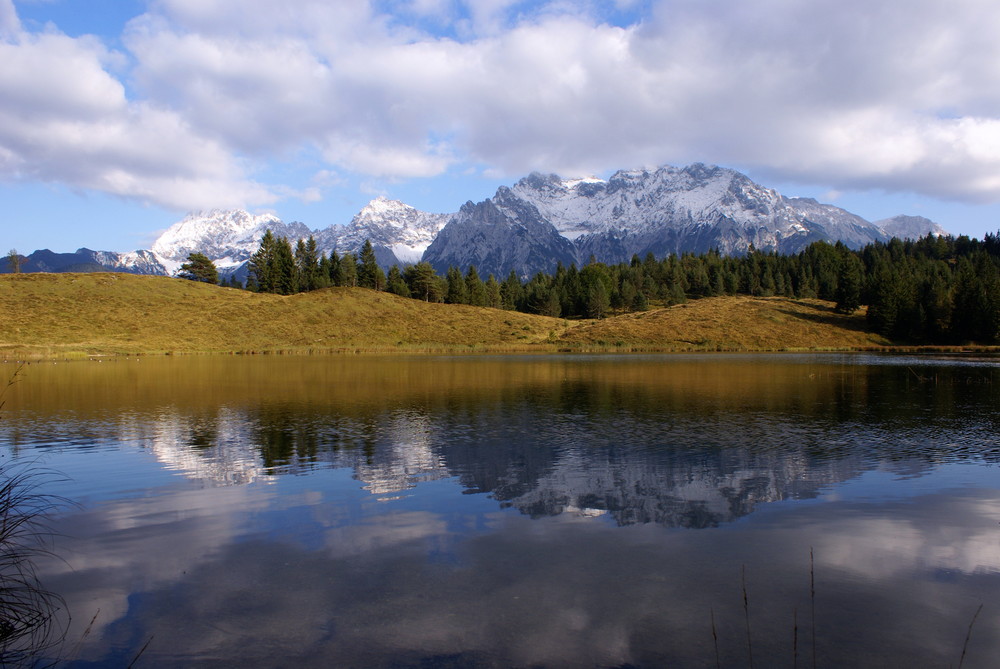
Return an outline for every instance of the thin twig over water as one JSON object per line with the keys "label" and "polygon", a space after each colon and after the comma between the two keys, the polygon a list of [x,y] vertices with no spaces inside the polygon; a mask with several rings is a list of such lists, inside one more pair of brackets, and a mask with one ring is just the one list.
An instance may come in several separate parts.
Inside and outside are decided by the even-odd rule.
{"label": "thin twig over water", "polygon": [[810,589],[811,621],[812,659],[813,669],[817,669],[816,625],[815,606],[815,581],[814,558],[813,548],[810,546]]}
{"label": "thin twig over water", "polygon": [[978,616],[983,608],[982,602],[973,616],[968,628],[967,634],[964,642],[960,659],[958,665],[958,669],[961,669],[966,653],[968,644],[970,640],[973,626]]}
{"label": "thin twig over water", "polygon": [[742,567],[742,585],[745,617],[747,641],[749,665],[750,669],[753,669],[753,653],[752,648],[751,633],[748,596],[746,584],[745,563]]}

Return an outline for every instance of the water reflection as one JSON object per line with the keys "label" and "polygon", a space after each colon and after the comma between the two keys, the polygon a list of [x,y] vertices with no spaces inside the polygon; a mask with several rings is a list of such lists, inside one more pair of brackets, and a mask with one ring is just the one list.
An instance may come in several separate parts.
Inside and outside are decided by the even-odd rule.
{"label": "water reflection", "polygon": [[[740,569],[747,566],[758,665],[791,664],[792,616],[799,615],[801,652],[806,653],[810,547],[816,553],[818,650],[823,666],[914,666],[955,664],[973,611],[1000,593],[1000,501],[994,473],[998,459],[996,366],[985,362],[949,363],[841,356],[636,358],[394,359],[199,359],[31,366],[8,405],[0,438],[18,458],[41,453],[79,479],[86,507],[60,521],[74,538],[64,562],[46,565],[46,583],[66,597],[78,620],[102,611],[80,661],[125,666],[145,640],[156,635],[147,660],[158,667],[234,664],[254,666],[702,666],[715,662],[709,614],[716,616],[723,665],[747,664]],[[1000,648],[1000,612],[987,607],[978,623],[965,666],[988,666]]]}

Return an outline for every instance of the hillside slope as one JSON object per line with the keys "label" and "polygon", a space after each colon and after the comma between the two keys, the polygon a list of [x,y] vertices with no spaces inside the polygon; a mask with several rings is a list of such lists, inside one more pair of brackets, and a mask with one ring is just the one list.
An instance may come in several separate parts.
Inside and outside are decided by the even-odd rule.
{"label": "hillside slope", "polygon": [[0,276],[0,359],[68,357],[99,354],[226,352],[412,351],[639,350],[753,350],[872,348],[888,342],[864,332],[864,315],[844,316],[833,312],[831,304],[813,300],[735,297],[705,299],[663,309],[593,321],[574,321],[459,305],[431,304],[364,289],[333,288],[290,296],[253,293],[167,277],[106,273],[98,274],[24,274]]}
{"label": "hillside slope", "polygon": [[515,347],[553,337],[567,327],[563,320],[503,311],[455,305],[431,304],[364,289],[334,288],[289,296],[254,293],[167,277],[105,274],[25,274],[0,276],[0,357],[15,354],[46,357],[75,353],[240,352],[271,351],[425,349],[477,346]]}

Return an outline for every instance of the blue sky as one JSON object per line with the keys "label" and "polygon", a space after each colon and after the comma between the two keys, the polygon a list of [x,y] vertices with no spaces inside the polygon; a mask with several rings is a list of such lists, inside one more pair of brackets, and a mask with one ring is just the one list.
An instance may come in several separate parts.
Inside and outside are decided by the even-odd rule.
{"label": "blue sky", "polygon": [[990,0],[810,0],[338,0],[0,0],[0,247],[27,253],[38,248],[124,251],[149,247],[158,233],[191,211],[237,207],[301,221],[314,228],[347,221],[372,198],[382,194],[428,211],[451,212],[535,170],[569,176],[608,176],[617,169],[706,162],[734,168],[787,195],[816,197],[874,220],[901,213],[927,216],[954,233],[979,237],[1000,227],[1000,5]]}

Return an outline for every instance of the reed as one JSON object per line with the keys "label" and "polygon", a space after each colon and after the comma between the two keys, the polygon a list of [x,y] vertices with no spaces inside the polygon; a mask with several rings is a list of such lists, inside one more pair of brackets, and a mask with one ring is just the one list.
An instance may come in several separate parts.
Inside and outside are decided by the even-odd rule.
{"label": "reed", "polygon": [[61,641],[60,630],[64,630],[60,616],[66,610],[62,597],[44,588],[37,575],[35,565],[39,558],[52,555],[51,545],[54,534],[47,520],[55,510],[67,504],[64,499],[43,491],[43,486],[56,476],[53,472],[28,465],[6,465],[0,468],[0,666],[17,664],[38,656]]}
{"label": "reed", "polygon": [[[0,468],[0,667],[18,664],[35,657],[58,642],[56,616],[65,609],[63,600],[56,594],[45,589],[39,581],[34,560],[51,554],[51,540],[54,535],[47,521],[53,511],[64,505],[65,499],[43,492],[43,486],[56,477],[54,473],[30,464],[20,465],[2,464]],[[18,381],[24,364],[17,367],[0,392],[0,411],[4,405],[6,392]]]}

